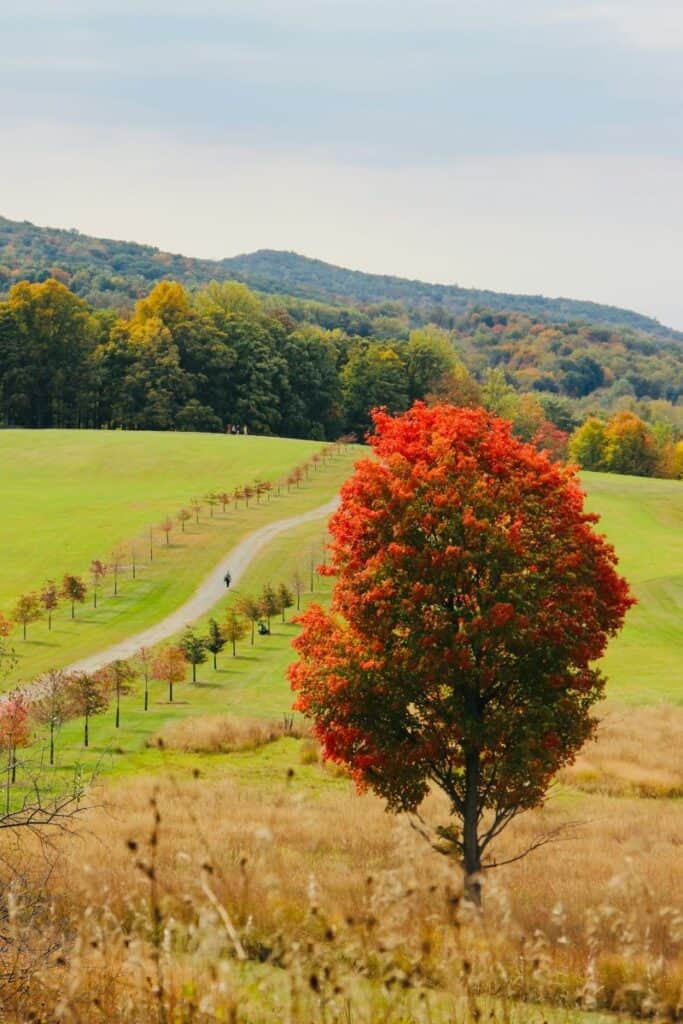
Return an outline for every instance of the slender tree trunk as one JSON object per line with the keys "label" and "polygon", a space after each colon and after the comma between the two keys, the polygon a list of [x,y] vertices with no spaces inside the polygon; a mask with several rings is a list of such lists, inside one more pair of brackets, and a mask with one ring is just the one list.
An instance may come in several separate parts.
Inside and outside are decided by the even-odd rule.
{"label": "slender tree trunk", "polygon": [[196,663],[192,661],[192,680],[194,684],[196,681]]}
{"label": "slender tree trunk", "polygon": [[148,699],[149,695],[148,690],[148,678],[149,677],[145,676],[145,680],[144,703],[144,710],[147,711],[148,709]]}
{"label": "slender tree trunk", "polygon": [[154,561],[153,560],[153,533],[150,528],[149,539],[149,554],[150,562]]}
{"label": "slender tree trunk", "polygon": [[169,679],[169,702],[173,703],[173,684],[172,680]]}
{"label": "slender tree trunk", "polygon": [[6,785],[6,812],[8,815],[10,811],[11,791],[11,759],[12,755],[10,746],[8,749],[7,776]]}
{"label": "slender tree trunk", "polygon": [[23,639],[26,640],[27,636],[27,623],[25,620],[23,623]]}
{"label": "slender tree trunk", "polygon": [[12,783],[16,782],[17,759],[16,750],[16,746],[12,745]]}
{"label": "slender tree trunk", "polygon": [[52,614],[50,610],[48,613],[48,631],[51,631],[51,628]]}
{"label": "slender tree trunk", "polygon": [[54,756],[55,752],[54,737],[54,720],[50,720],[50,757],[49,762],[51,766],[54,765]]}
{"label": "slender tree trunk", "polygon": [[117,686],[116,691],[116,706],[115,727],[118,729],[120,726],[120,686]]}
{"label": "slender tree trunk", "polygon": [[118,588],[118,573],[115,569],[114,576],[114,596],[117,596]]}
{"label": "slender tree trunk", "polygon": [[97,589],[93,587],[93,607],[97,609]]}
{"label": "slender tree trunk", "polygon": [[134,551],[131,551],[131,563],[132,577],[134,581],[136,578],[136,564],[135,555]]}
{"label": "slender tree trunk", "polygon": [[217,669],[217,653],[213,651],[213,666],[215,672]]}
{"label": "slender tree trunk", "polygon": [[84,746],[87,748],[89,745],[89,716],[86,712],[85,716],[84,727]]}
{"label": "slender tree trunk", "polygon": [[255,623],[253,619],[251,622],[251,644],[253,647],[254,643],[255,629]]}
{"label": "slender tree trunk", "polygon": [[465,897],[476,906],[481,906],[481,884],[478,877],[481,867],[481,856],[477,831],[479,807],[478,803],[480,780],[480,756],[477,750],[469,749],[465,755],[465,795],[463,821],[463,867],[465,878]]}
{"label": "slender tree trunk", "polygon": [[233,657],[236,657],[236,641],[233,637],[232,642]]}
{"label": "slender tree trunk", "polygon": [[75,620],[75,601],[72,600],[71,609],[71,618]]}

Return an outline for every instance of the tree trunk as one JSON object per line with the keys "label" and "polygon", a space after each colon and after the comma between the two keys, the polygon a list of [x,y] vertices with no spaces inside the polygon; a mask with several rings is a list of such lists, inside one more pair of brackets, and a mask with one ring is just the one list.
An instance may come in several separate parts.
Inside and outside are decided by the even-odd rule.
{"label": "tree trunk", "polygon": [[11,787],[11,746],[8,750],[7,775],[6,788],[6,813],[9,814],[10,810],[10,803],[11,799],[10,795]]}
{"label": "tree trunk", "polygon": [[169,680],[169,702],[173,703],[173,684],[172,680]]}
{"label": "tree trunk", "polygon": [[27,623],[25,620],[23,623],[23,639],[26,640],[27,636]]}
{"label": "tree trunk", "polygon": [[481,855],[478,836],[478,803],[480,776],[480,756],[478,751],[470,749],[465,754],[465,796],[463,820],[463,867],[465,878],[464,886],[466,898],[477,907],[481,905],[481,884],[478,877],[481,867]]}
{"label": "tree trunk", "polygon": [[145,681],[144,704],[144,710],[147,711],[148,709],[148,681],[146,677]]}
{"label": "tree trunk", "polygon": [[217,653],[213,651],[213,666],[215,672],[217,669]]}
{"label": "tree trunk", "polygon": [[52,613],[50,612],[48,612],[48,630],[51,631],[51,625]]}
{"label": "tree trunk", "polygon": [[192,680],[194,684],[196,681],[196,664],[194,661],[192,664]]}
{"label": "tree trunk", "polygon": [[236,657],[236,641],[234,638],[232,641],[232,645],[233,657]]}
{"label": "tree trunk", "polygon": [[255,625],[254,620],[252,620],[251,625],[251,644],[253,647],[254,643],[254,635]]}
{"label": "tree trunk", "polygon": [[117,686],[116,697],[116,708],[115,727],[118,729],[120,726],[120,690]]}
{"label": "tree trunk", "polygon": [[51,766],[54,765],[54,755],[55,751],[54,742],[54,720],[50,720],[50,758],[49,762]]}
{"label": "tree trunk", "polygon": [[16,746],[12,746],[12,783],[16,782],[17,759],[16,752]]}
{"label": "tree trunk", "polygon": [[93,587],[93,606],[96,610],[97,606],[97,589]]}
{"label": "tree trunk", "polygon": [[84,729],[84,746],[87,748],[89,745],[89,717],[87,712],[85,716]]}

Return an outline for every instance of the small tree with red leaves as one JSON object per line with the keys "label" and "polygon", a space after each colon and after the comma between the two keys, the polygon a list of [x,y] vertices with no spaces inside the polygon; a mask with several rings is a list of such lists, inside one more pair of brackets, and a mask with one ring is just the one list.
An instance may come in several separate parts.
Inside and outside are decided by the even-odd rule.
{"label": "small tree with red leaves", "polygon": [[15,621],[22,623],[23,633],[23,639],[27,640],[27,625],[41,618],[42,611],[40,599],[40,595],[35,593],[22,595],[17,601],[12,612]]}
{"label": "small tree with red leaves", "polygon": [[31,737],[29,715],[30,708],[27,700],[20,691],[14,691],[0,706],[0,748],[6,752],[7,757],[6,802],[5,813],[10,814],[11,796],[11,786],[16,780],[17,759],[16,752],[18,748],[29,744]]}
{"label": "small tree with red leaves", "polygon": [[165,540],[166,546],[169,546],[169,538],[174,525],[173,521],[170,517],[166,517],[160,525],[160,529],[165,535]]}
{"label": "small tree with red leaves", "polygon": [[84,603],[87,592],[87,586],[81,578],[75,575],[69,574],[65,574],[62,580],[60,595],[71,603],[71,618],[75,619],[75,607],[76,603]]}
{"label": "small tree with red leaves", "polygon": [[184,681],[187,668],[187,661],[182,648],[178,645],[170,645],[159,650],[152,662],[151,669],[152,678],[166,682],[169,689],[169,702],[173,703],[173,690],[174,684]]}
{"label": "small tree with red leaves", "polygon": [[98,590],[108,571],[108,566],[99,559],[93,559],[89,570],[91,578],[93,597],[93,608],[97,608],[97,602]]}
{"label": "small tree with red leaves", "polygon": [[70,710],[74,715],[82,716],[84,720],[84,746],[89,747],[89,726],[91,717],[102,713],[107,709],[109,701],[109,691],[105,680],[92,673],[78,671],[67,675],[67,691]]}
{"label": "small tree with red leaves", "polygon": [[95,677],[101,685],[104,691],[114,694],[115,702],[115,728],[120,728],[120,706],[121,696],[132,692],[138,675],[137,667],[133,663],[121,659],[117,659],[97,671]]}
{"label": "small tree with red leaves", "polygon": [[40,602],[43,609],[46,612],[48,621],[48,631],[51,631],[52,614],[59,604],[59,593],[56,583],[52,580],[47,580],[42,587],[40,594]]}
{"label": "small tree with red leaves", "polygon": [[552,776],[572,760],[596,727],[590,710],[604,692],[604,678],[595,665],[633,602],[626,581],[617,574],[615,550],[592,528],[598,517],[586,513],[573,470],[553,463],[533,446],[514,439],[507,423],[481,410],[438,406],[429,409],[419,403],[401,417],[374,412],[375,434],[370,439],[376,458],[358,463],[353,477],[343,486],[341,505],[330,522],[332,563],[325,572],[337,576],[330,613],[314,605],[300,618],[304,629],[294,644],[301,657],[289,670],[298,710],[313,718],[326,757],[350,767],[358,785],[374,788],[393,811],[417,812],[431,785],[441,788],[449,800],[450,820],[432,832],[419,816],[414,823],[437,848],[459,858],[470,899],[479,902],[479,872],[494,865],[490,845],[515,816],[542,803]]}
{"label": "small tree with red leaves", "polygon": [[185,526],[186,522],[192,518],[192,514],[187,509],[183,508],[178,512],[176,517],[181,524],[181,530],[184,534],[185,530]]}

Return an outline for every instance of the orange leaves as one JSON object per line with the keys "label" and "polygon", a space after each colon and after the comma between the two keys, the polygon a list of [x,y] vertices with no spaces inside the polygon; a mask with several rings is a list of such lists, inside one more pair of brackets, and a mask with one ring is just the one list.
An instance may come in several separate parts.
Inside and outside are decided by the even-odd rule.
{"label": "orange leaves", "polygon": [[[415,807],[431,782],[446,783],[454,807],[460,799],[468,753],[475,749],[482,762],[480,780],[485,806],[534,806],[553,772],[576,752],[593,727],[587,711],[602,692],[604,680],[592,666],[632,602],[626,582],[616,574],[614,550],[592,529],[575,476],[511,434],[508,424],[479,409],[416,405],[400,418],[377,411],[372,444],[378,459],[359,463],[331,523],[331,571],[336,576],[331,615],[313,606],[301,619],[303,629],[295,644],[300,657],[289,673],[298,708],[313,718],[327,755],[348,765],[357,780],[373,787],[395,807]],[[448,770],[438,763],[439,755],[448,759]]]}

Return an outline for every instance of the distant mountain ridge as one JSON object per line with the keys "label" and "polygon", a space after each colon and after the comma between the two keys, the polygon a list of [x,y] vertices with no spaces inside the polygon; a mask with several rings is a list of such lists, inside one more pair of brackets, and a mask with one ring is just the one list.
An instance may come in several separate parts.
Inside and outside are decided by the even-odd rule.
{"label": "distant mountain ridge", "polygon": [[220,260],[200,259],[164,252],[153,246],[89,236],[76,231],[39,227],[27,221],[17,222],[0,216],[0,294],[6,292],[14,281],[25,279],[39,281],[54,275],[96,307],[125,309],[162,279],[176,279],[190,288],[216,280],[236,279],[261,292],[286,294],[336,304],[371,305],[396,302],[428,318],[431,311],[460,315],[476,307],[518,312],[563,322],[581,320],[597,324],[632,328],[663,339],[683,341],[683,333],[666,327],[653,318],[623,308],[587,301],[505,293],[440,284],[351,270],[291,252],[266,249]]}

